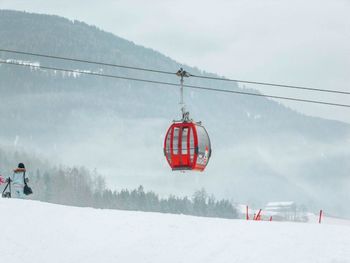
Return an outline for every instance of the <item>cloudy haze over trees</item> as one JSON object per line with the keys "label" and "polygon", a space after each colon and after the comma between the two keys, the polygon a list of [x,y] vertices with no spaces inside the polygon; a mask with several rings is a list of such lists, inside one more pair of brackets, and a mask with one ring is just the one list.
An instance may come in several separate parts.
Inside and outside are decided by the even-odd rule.
{"label": "cloudy haze over trees", "polygon": [[[30,69],[9,65],[1,65],[0,76],[1,103],[0,107],[1,147],[5,153],[26,153],[54,166],[65,165],[70,167],[83,166],[89,171],[96,170],[105,177],[108,189],[137,189],[140,185],[162,196],[191,196],[196,190],[204,188],[218,198],[259,205],[276,200],[292,200],[316,209],[323,208],[336,215],[350,215],[347,204],[349,200],[348,190],[350,185],[348,177],[350,150],[350,125],[342,122],[306,116],[270,99],[185,90],[185,100],[194,120],[202,120],[212,139],[213,155],[206,172],[198,174],[188,173],[182,174],[170,172],[163,155],[162,144],[166,130],[171,121],[179,117],[178,92],[176,88],[89,76],[69,74],[34,68]],[[0,10],[0,46],[6,48],[152,68],[163,69],[176,72],[181,66],[193,74],[214,75],[180,63],[156,51],[146,48],[82,22],[68,20],[61,17]],[[161,80],[178,83],[176,77],[75,63],[49,60],[30,56],[22,56],[1,52],[1,59],[8,59],[20,62],[26,61],[48,66],[58,66],[128,76]],[[185,83],[238,90],[248,90],[231,83],[221,83],[188,78]],[[39,164],[31,167],[29,158],[23,160],[34,173],[39,168],[41,177],[45,172]],[[0,167],[2,173],[10,171],[9,163]],[[13,158],[13,166],[18,161]]]}

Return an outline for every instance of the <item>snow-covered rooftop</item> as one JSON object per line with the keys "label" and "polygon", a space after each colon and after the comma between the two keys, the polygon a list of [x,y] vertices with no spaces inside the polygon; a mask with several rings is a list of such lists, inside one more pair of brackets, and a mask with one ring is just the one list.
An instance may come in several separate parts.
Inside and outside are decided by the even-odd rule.
{"label": "snow-covered rooftop", "polygon": [[295,205],[295,202],[291,201],[283,201],[281,202],[271,202],[267,203],[266,208],[269,207],[289,207]]}

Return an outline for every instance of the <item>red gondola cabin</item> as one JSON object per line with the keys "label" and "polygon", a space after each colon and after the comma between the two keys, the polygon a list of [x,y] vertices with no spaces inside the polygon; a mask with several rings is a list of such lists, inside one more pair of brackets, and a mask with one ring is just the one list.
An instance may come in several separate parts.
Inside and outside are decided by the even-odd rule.
{"label": "red gondola cabin", "polygon": [[175,122],[170,127],[167,132],[164,143],[164,153],[169,164],[172,170],[190,170],[203,171],[208,163],[211,155],[211,146],[208,134],[204,127],[198,123],[192,122]]}

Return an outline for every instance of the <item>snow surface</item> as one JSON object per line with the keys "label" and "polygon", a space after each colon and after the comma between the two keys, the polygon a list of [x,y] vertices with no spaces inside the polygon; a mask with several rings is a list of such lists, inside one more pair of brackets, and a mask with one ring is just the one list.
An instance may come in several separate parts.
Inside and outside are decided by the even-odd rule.
{"label": "snow surface", "polygon": [[67,262],[163,262],[285,262],[301,263],[306,262],[350,262],[350,225],[307,224],[303,223],[269,222],[206,218],[178,215],[71,207],[27,200],[5,199],[0,198],[0,223],[1,227],[0,244],[0,262],[16,263]]}

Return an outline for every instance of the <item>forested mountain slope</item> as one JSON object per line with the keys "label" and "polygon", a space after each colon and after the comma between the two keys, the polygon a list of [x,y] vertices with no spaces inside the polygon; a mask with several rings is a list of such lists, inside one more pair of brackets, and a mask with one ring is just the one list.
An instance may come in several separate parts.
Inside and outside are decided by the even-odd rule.
{"label": "forested mountain slope", "polygon": [[[187,195],[202,186],[217,195],[243,202],[261,204],[272,200],[291,199],[317,208],[321,206],[330,209],[334,213],[350,215],[346,204],[350,201],[347,192],[350,186],[348,175],[350,168],[350,125],[340,122],[305,116],[289,109],[278,103],[264,98],[206,92],[186,89],[185,100],[193,118],[203,121],[212,139],[213,156],[206,172],[202,174],[175,175],[170,172],[163,157],[162,142],[167,127],[173,119],[179,118],[179,89],[174,87],[120,80],[26,68],[1,64],[0,69],[0,139],[2,144],[19,151],[33,152],[48,159],[52,162],[82,165],[97,169],[107,175],[108,183],[118,187],[143,185],[167,194],[174,192]],[[179,63],[153,50],[143,47],[84,23],[55,16],[0,10],[0,48],[11,49],[164,70],[176,72],[181,66],[193,74],[212,75]],[[0,58],[27,61],[43,65],[95,71],[110,74],[178,83],[178,77],[151,73],[46,59],[0,52]],[[217,88],[241,90],[236,84],[188,78],[185,83]]]}

